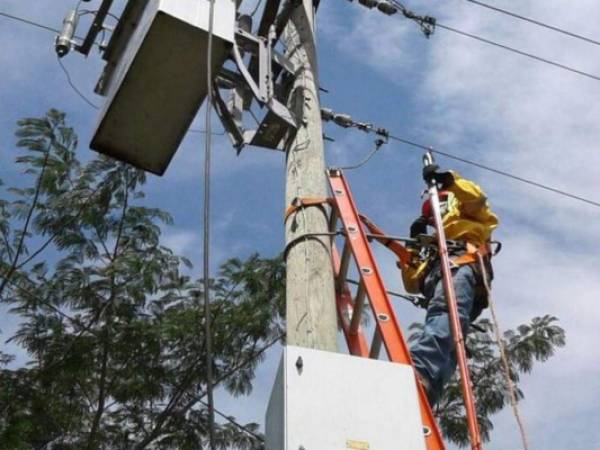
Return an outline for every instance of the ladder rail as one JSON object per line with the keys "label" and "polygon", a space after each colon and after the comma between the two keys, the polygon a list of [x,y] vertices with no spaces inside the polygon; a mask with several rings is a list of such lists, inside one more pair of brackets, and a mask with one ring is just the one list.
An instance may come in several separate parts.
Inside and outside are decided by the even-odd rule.
{"label": "ladder rail", "polygon": [[[349,243],[360,274],[360,282],[364,289],[374,315],[376,327],[375,336],[379,335],[391,362],[406,364],[413,366],[411,356],[392,305],[386,290],[375,259],[373,255],[347,183],[341,171],[332,169],[329,173],[330,188],[333,194],[333,211],[341,221],[344,227],[346,243]],[[427,399],[426,393],[415,372],[416,382],[419,398],[422,421],[427,431],[425,435],[425,442],[428,450],[446,450],[441,434]],[[351,334],[350,324],[347,317],[340,315],[344,331],[352,354],[369,358],[370,352],[365,340],[360,346],[355,344],[351,347],[350,343],[354,336],[364,336],[359,326],[355,334]],[[342,302],[353,303],[346,295],[342,296],[340,291],[338,295],[338,305]],[[337,261],[339,270],[339,256],[336,251],[334,255],[334,269]]]}
{"label": "ladder rail", "polygon": [[[459,369],[461,390],[463,395],[470,441],[472,450],[483,450],[481,435],[477,417],[477,413],[465,346],[465,341],[461,327],[456,294],[450,266],[450,260],[442,218],[438,189],[435,181],[429,181],[428,186],[429,198],[436,231],[443,287],[448,308],[449,323],[454,340],[457,363]],[[423,160],[425,166],[433,164],[433,159],[430,153],[427,153]]]}
{"label": "ladder rail", "polygon": [[[351,318],[354,314],[354,305],[352,299],[352,295],[348,284],[345,282],[340,285],[340,290],[336,292],[336,305],[339,319],[349,350],[352,355],[364,355],[369,353],[368,344],[360,326],[353,333],[351,330]],[[334,272],[337,278],[340,274],[340,258],[335,244],[332,248],[332,256]]]}

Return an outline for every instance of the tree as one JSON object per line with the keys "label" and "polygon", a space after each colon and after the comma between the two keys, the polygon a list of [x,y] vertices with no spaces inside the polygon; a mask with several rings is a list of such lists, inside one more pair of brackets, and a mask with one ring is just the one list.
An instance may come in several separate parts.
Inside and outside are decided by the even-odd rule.
{"label": "tree", "polygon": [[[19,121],[17,146],[27,151],[16,160],[35,181],[34,188],[9,188],[10,199],[0,200],[0,295],[22,322],[12,340],[23,347],[31,360],[25,368],[0,371],[0,447],[8,450],[40,448],[67,449],[198,449],[206,439],[207,415],[203,399],[206,383],[201,280],[194,281],[182,272],[191,263],[160,244],[161,225],[172,221],[166,212],[140,205],[145,173],[103,156],[83,165],[74,156],[78,137],[66,124],[64,114],[51,109],[44,118]],[[233,395],[247,394],[252,388],[254,369],[262,357],[261,349],[282,337],[281,314],[283,303],[283,273],[280,260],[264,260],[254,256],[245,261],[229,260],[211,283],[215,377]],[[261,446],[256,424],[247,424],[248,432],[228,422],[218,424],[216,435],[221,448],[255,449]],[[45,261],[40,257],[52,251],[57,254]],[[6,365],[10,359],[2,353],[0,362]]]}
{"label": "tree", "polygon": [[[504,408],[510,401],[510,393],[506,381],[498,345],[494,337],[494,325],[489,319],[479,319],[472,333],[467,336],[466,343],[469,355],[469,367],[476,400],[478,419],[483,440],[489,441],[493,425],[490,417]],[[510,376],[516,390],[516,399],[524,399],[524,394],[518,387],[521,373],[530,373],[535,362],[543,362],[552,357],[557,347],[565,346],[565,334],[563,329],[556,324],[557,317],[546,315],[533,318],[529,325],[520,325],[514,330],[508,330],[503,333],[502,344],[506,350]],[[469,436],[466,424],[466,415],[458,373],[455,373],[445,389],[443,395],[434,411],[444,435],[449,441],[461,446],[468,446]],[[415,340],[422,328],[422,324],[414,324],[410,327],[414,332],[408,340]]]}
{"label": "tree", "polygon": [[[201,449],[207,438],[207,410],[203,401],[206,388],[202,298],[202,280],[192,280],[185,272],[191,263],[160,244],[161,226],[172,223],[168,213],[142,205],[145,173],[102,156],[82,165],[75,156],[77,137],[60,112],[51,109],[43,118],[19,121],[17,146],[26,152],[16,161],[34,181],[34,187],[12,187],[0,202],[0,299],[21,322],[12,340],[22,346],[31,360],[25,368],[7,368],[12,357],[0,351],[0,450],[143,449]],[[255,368],[264,356],[264,351],[284,337],[285,266],[282,258],[264,259],[255,254],[244,261],[235,258],[225,262],[210,286],[216,381],[232,395],[248,394],[252,389]],[[471,353],[470,363],[483,438],[489,439],[492,415],[506,406],[508,398],[490,322],[482,318],[478,323],[481,330],[466,337]],[[531,372],[534,362],[545,362],[564,341],[564,332],[549,315],[503,333],[508,352],[511,378],[518,387],[519,374]],[[452,379],[436,411],[444,435],[453,442],[465,446],[468,438],[458,379]],[[235,419],[226,417],[217,424],[218,447],[255,450],[263,447],[257,424],[236,425]]]}

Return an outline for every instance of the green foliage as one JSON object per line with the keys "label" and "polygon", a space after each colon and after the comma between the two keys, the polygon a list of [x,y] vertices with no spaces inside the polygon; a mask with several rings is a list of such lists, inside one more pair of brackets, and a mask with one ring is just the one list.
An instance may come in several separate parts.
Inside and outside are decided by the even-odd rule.
{"label": "green foliage", "polygon": [[[488,319],[481,319],[476,323],[484,332],[474,330],[467,337],[467,346],[470,354],[469,367],[477,405],[477,411],[482,437],[485,441],[489,440],[493,425],[490,417],[510,404],[510,394],[506,381],[505,374],[495,336],[493,325]],[[565,334],[563,329],[556,324],[557,317],[547,316],[533,318],[529,325],[521,325],[515,330],[508,330],[503,333],[502,341],[506,350],[510,375],[516,390],[517,399],[522,399],[525,395],[518,387],[520,373],[530,373],[535,362],[544,362],[554,354],[556,348],[565,346]],[[461,446],[467,446],[470,441],[466,424],[466,414],[463,404],[459,375],[455,373],[445,390],[435,412],[442,430],[447,439]],[[418,332],[423,326],[412,324],[411,329]],[[413,340],[417,333],[410,336]]]}
{"label": "green foliage", "polygon": [[[191,263],[160,244],[161,227],[172,222],[167,213],[139,204],[145,173],[105,157],[81,165],[75,154],[77,138],[61,113],[51,110],[44,118],[19,121],[17,146],[26,150],[16,161],[33,180],[34,188],[12,187],[0,204],[0,266],[2,298],[21,321],[18,331],[10,338],[28,353],[30,361],[25,369],[0,369],[0,450],[51,448],[56,449],[185,449],[200,448],[206,440],[207,416],[203,398],[206,387],[202,280],[192,280],[182,271]],[[282,260],[266,260],[254,255],[245,261],[234,259],[225,263],[211,285],[211,310],[214,333],[214,376],[231,395],[251,393],[260,348],[282,336],[281,314],[284,298]],[[260,440],[229,423],[220,423],[216,432],[220,448],[256,449],[261,446]],[[51,261],[43,260],[44,251],[55,251]],[[9,363],[8,356],[1,354],[0,363]]]}
{"label": "green foliage", "polygon": [[[0,450],[149,449],[195,449],[204,447],[207,438],[206,377],[202,300],[204,296],[202,280],[193,280],[184,273],[191,263],[161,244],[161,227],[173,222],[167,213],[141,204],[144,173],[103,156],[83,165],[76,156],[77,137],[61,112],[50,110],[44,118],[19,121],[17,146],[25,152],[16,160],[34,187],[10,187],[0,202],[0,297],[21,323],[11,340],[20,345],[31,359],[25,368],[8,369],[12,357],[0,352]],[[264,356],[261,351],[284,336],[285,269],[282,258],[264,259],[254,255],[244,261],[234,258],[225,263],[210,284],[215,379],[233,396],[246,395],[252,391],[255,369]],[[492,428],[491,416],[506,406],[508,398],[490,322],[481,320],[485,332],[472,333],[468,338],[481,429],[486,440]],[[519,374],[531,371],[535,361],[545,362],[564,341],[564,333],[554,317],[546,316],[504,333],[514,383],[519,383]],[[436,412],[447,439],[464,446],[467,432],[458,379],[452,379]],[[258,450],[263,446],[255,424],[248,424],[249,434],[225,419],[219,420],[216,435],[220,449]],[[52,250],[52,258],[43,257]]]}

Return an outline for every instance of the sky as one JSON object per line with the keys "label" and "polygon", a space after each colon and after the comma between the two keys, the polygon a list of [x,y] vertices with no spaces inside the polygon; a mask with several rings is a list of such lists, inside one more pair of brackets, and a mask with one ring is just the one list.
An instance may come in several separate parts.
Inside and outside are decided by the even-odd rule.
{"label": "sky", "polygon": [[[600,82],[439,29],[427,40],[415,24],[398,16],[389,17],[346,0],[322,0],[317,19],[320,84],[329,92],[321,94],[322,105],[351,115],[355,119],[387,128],[390,133],[599,202],[600,118]],[[437,163],[481,184],[501,222],[494,236],[505,245],[495,261],[494,298],[502,328],[511,328],[547,313],[558,317],[567,337],[567,345],[546,363],[535,366],[531,374],[523,376],[521,387],[527,397],[520,405],[532,448],[550,450],[600,448],[600,376],[600,328],[598,260],[600,209],[461,163],[440,157]],[[262,149],[246,149],[238,157],[225,136],[214,136],[212,195],[212,271],[230,256],[244,257],[254,252],[273,257],[283,248],[284,154]],[[13,162],[16,154],[13,133],[17,119],[27,116],[39,116],[52,106],[65,111],[80,135],[80,158],[92,158],[88,145],[98,112],[83,102],[67,83],[53,52],[53,34],[0,17],[0,68],[0,176],[7,184],[25,182]],[[468,0],[405,1],[415,12],[436,17],[439,22],[590,73],[600,75],[600,47],[479,7]],[[421,204],[421,152],[394,142],[383,147],[364,167],[347,174],[358,207],[391,234],[405,235]],[[196,274],[201,275],[203,134],[189,133],[163,178],[151,176],[146,190],[149,203],[172,212],[176,224],[164,230],[164,243],[196,262]],[[600,4],[592,0],[565,3],[557,0],[496,0],[492,4],[589,37],[600,39],[594,18],[600,16]],[[242,420],[262,422],[281,349],[275,349],[257,372],[256,386],[251,397],[232,399],[219,393],[216,407]],[[372,149],[374,137],[355,130],[342,130],[326,123],[324,132],[336,141],[326,143],[326,163],[339,167],[357,162]],[[56,27],[75,0],[0,0],[0,10]],[[77,87],[99,106],[103,100],[92,92],[103,65],[100,56],[94,52],[87,59],[75,53],[62,59]],[[488,449],[497,450],[520,447],[515,420],[508,409],[494,418],[495,428]],[[377,249],[381,270],[390,289],[402,289],[393,258]],[[399,302],[396,311],[402,326],[423,319],[423,313]],[[0,323],[4,341],[14,327],[14,320],[4,311]],[[251,11],[255,0],[244,0],[242,8]],[[202,115],[192,127],[202,128]]]}

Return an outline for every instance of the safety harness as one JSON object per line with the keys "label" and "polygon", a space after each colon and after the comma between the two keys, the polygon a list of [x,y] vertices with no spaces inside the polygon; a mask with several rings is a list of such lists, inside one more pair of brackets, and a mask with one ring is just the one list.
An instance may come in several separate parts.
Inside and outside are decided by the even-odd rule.
{"label": "safety harness", "polygon": [[[436,250],[435,240],[429,236],[424,235],[415,239],[404,239],[388,235],[365,215],[359,213],[359,217],[370,233],[370,237],[383,245],[395,254],[398,259],[398,267],[402,269],[415,265],[415,252],[408,249],[401,241],[408,242],[415,248],[426,247]],[[448,246],[450,254],[450,261],[453,268],[472,264],[476,271],[480,272],[478,263],[480,257],[486,263],[486,272],[479,275],[488,277],[486,281],[490,282],[493,275],[491,263],[491,258],[501,250],[501,243],[494,241],[477,246],[463,241],[449,241]],[[333,199],[328,197],[296,197],[286,209],[284,216],[284,223],[288,220],[290,216],[305,207],[316,206],[323,208],[333,203]],[[492,250],[492,244],[496,245],[496,249]],[[335,233],[322,233],[330,236]],[[296,240],[287,245],[293,246]],[[302,239],[306,236],[300,236],[296,239]]]}

